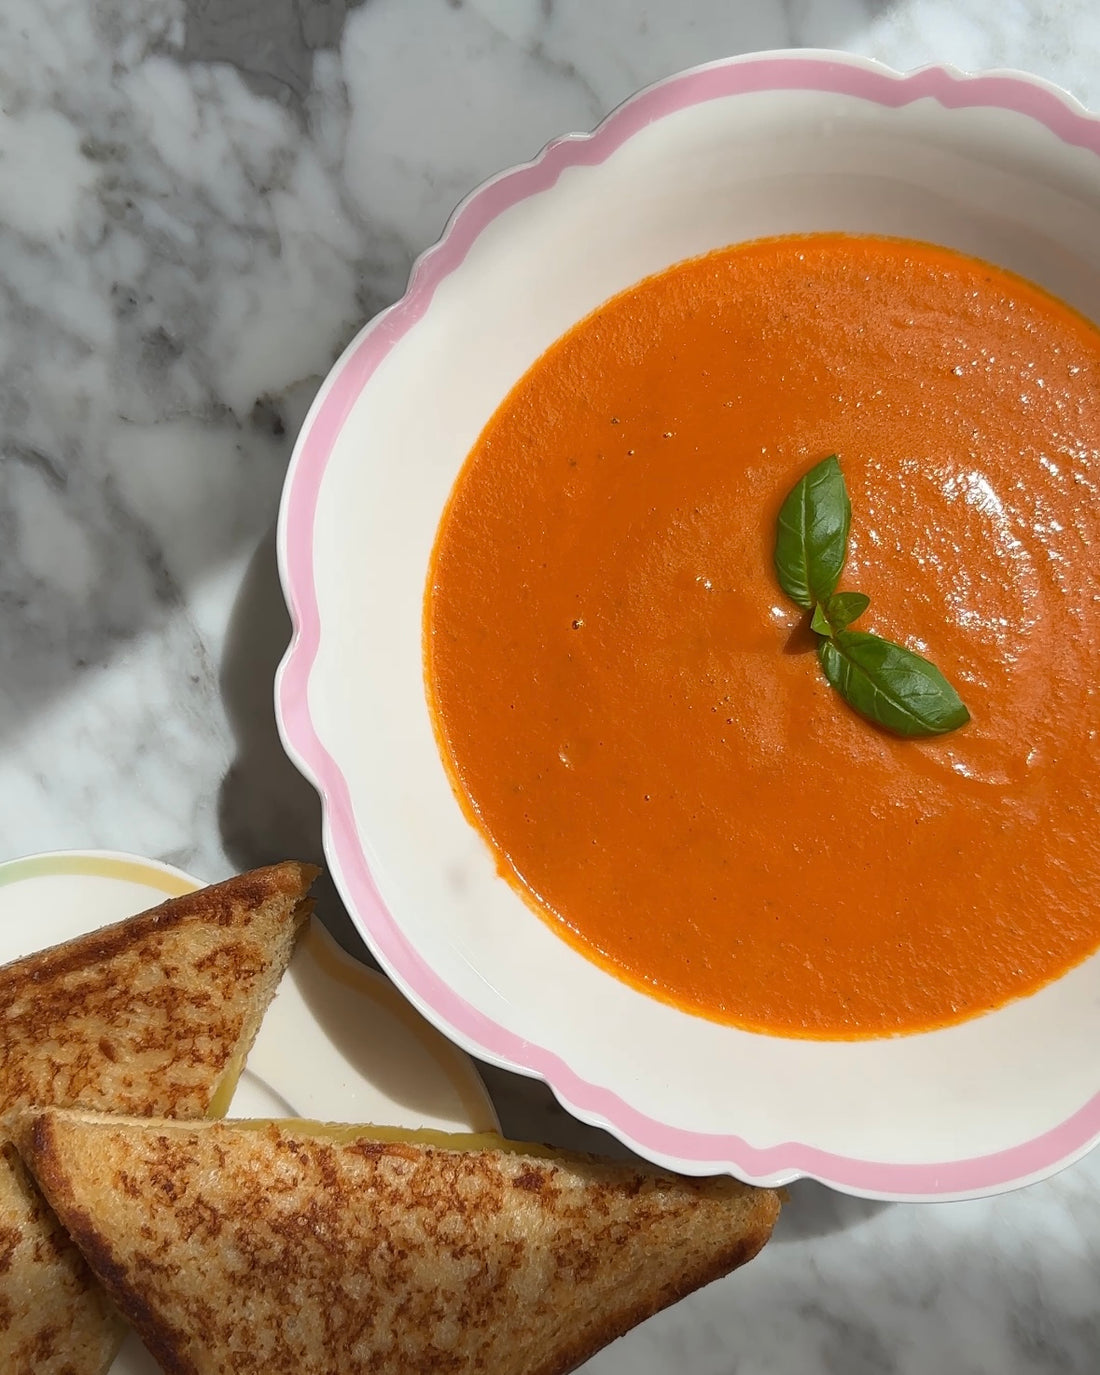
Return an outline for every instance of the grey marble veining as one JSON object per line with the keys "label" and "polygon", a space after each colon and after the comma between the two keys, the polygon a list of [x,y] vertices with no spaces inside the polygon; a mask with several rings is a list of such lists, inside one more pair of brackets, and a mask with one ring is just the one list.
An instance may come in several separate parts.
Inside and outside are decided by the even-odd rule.
{"label": "grey marble veining", "polygon": [[[211,878],[286,853],[319,854],[318,803],[281,754],[271,714],[270,681],[289,630],[274,572],[271,530],[292,438],[323,374],[360,323],[401,292],[412,258],[435,238],[454,203],[481,179],[570,128],[587,128],[639,85],[692,63],[737,51],[793,44],[849,48],[906,68],[936,58],[965,67],[1026,66],[1100,106],[1100,11],[1092,0],[702,0],[687,6],[609,0],[62,0],[5,0],[0,19],[0,799],[5,854],[97,845],[160,856]],[[879,1206],[796,1185],[773,1245],[748,1269],[659,1317],[591,1362],[592,1372],[701,1375],[1038,1375],[1100,1372],[1100,1162],[1087,1160],[1045,1184],[995,1201],[927,1207]],[[507,1129],[578,1145],[592,1138],[535,1085],[489,1073]]]}

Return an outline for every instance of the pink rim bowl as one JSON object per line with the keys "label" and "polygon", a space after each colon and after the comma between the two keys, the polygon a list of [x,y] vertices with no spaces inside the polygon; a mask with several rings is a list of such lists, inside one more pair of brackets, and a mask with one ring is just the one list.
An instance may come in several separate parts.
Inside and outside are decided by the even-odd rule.
{"label": "pink rim bowl", "polygon": [[684,1015],[617,982],[560,941],[495,874],[491,857],[461,815],[435,748],[420,675],[420,609],[430,544],[450,486],[473,440],[514,381],[557,336],[601,301],[650,272],[709,249],[765,234],[826,230],[896,234],[943,243],[1023,273],[1100,321],[1100,123],[1058,89],[1015,72],[969,76],[938,66],[903,75],[862,59],[826,52],[774,52],[717,62],[670,77],[632,97],[591,133],[554,140],[535,160],[487,181],[457,208],[440,240],[417,260],[405,297],[362,329],[324,382],[301,432],[288,473],[279,525],[279,565],[295,631],[275,686],[284,746],[323,797],[325,846],[334,877],[360,933],[401,990],[426,1017],[477,1057],[546,1080],[564,1106],[656,1162],[686,1173],[730,1172],[752,1183],[779,1185],[807,1176],[865,1197],[932,1200],[994,1194],[1046,1176],[1085,1153],[1100,1136],[1100,1076],[1092,1049],[1100,1040],[1100,956],[1031,997],[945,1031],[867,1042],[806,1042],[754,1035]]}

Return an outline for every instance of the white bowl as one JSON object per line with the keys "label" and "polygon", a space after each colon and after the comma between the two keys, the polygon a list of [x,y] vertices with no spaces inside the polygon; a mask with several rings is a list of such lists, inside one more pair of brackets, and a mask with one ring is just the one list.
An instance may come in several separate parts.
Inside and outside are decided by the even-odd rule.
{"label": "white bowl", "polygon": [[464,819],[436,750],[422,682],[421,609],[430,547],[450,486],[479,431],[514,382],[554,339],[612,293],[674,262],[735,241],[793,231],[835,230],[908,236],[945,244],[1021,273],[1100,321],[1100,124],[1062,93],[1032,78],[1005,73],[971,77],[937,67],[905,75],[841,54],[796,52],[738,58],[682,73],[631,98],[590,135],[570,135],[477,190],[458,208],[441,240],[418,261],[405,298],[371,322],[351,344],[318,395],[293,454],[280,520],[279,557],[295,630],[276,688],[285,747],[322,792],[329,863],[353,919],[385,969],[426,1017],[478,1056],[546,1080],[565,1106],[655,1161],[690,1174],[726,1170],[754,1183],[781,1184],[807,1174],[853,1193],[889,1198],[945,1198],[997,1192],[1052,1173],[1100,1138],[1100,956],[1036,994],[969,1022],[932,1033],[862,1042],[816,1042],[755,1035],[681,1013],[622,984],[566,945],[495,873],[492,855]]}

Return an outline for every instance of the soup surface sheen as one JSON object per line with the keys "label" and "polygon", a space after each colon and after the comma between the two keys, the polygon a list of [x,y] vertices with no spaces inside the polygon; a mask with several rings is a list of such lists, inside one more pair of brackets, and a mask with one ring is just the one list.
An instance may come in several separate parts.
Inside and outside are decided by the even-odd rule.
{"label": "soup surface sheen", "polygon": [[[848,1038],[920,1030],[960,1020],[1043,986],[1100,945],[1100,829],[1097,824],[1100,651],[1100,332],[1023,279],[947,250],[901,241],[828,235],[755,242],[679,265],[614,298],[564,336],[525,374],[485,429],[458,478],[436,540],[425,609],[427,691],[442,750],[462,805],[527,901],[585,954],[630,983],[695,1014],[775,1034]],[[960,732],[916,743],[891,737],[854,715],[820,675],[805,617],[781,595],[772,562],[777,512],[787,492],[814,462],[838,453],[854,507],[849,561],[839,586],[872,596],[860,626],[927,654],[958,688],[973,718]]]}

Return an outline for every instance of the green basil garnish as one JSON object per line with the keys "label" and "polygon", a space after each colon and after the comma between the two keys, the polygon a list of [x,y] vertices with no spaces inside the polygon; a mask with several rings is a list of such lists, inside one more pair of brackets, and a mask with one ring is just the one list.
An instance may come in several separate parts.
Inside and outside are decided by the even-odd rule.
{"label": "green basil garnish", "polygon": [[865,612],[870,604],[870,598],[866,594],[855,592],[834,593],[824,604],[819,603],[815,608],[811,627],[819,634],[830,635],[845,629]]}
{"label": "green basil garnish", "polygon": [[775,553],[775,565],[781,586],[791,599],[807,610],[827,600],[834,592],[846,559],[851,508],[837,456],[830,456],[811,469],[795,486],[784,502],[779,514]]}
{"label": "green basil garnish", "polygon": [[916,653],[873,634],[843,630],[819,641],[818,657],[827,680],[859,714],[897,734],[911,738],[947,733],[965,724],[971,717],[955,690],[934,665]]}
{"label": "green basil garnish", "polygon": [[866,611],[871,601],[864,593],[834,591],[846,561],[851,507],[837,456],[831,456],[811,469],[792,490],[780,509],[774,562],[783,589],[799,606],[812,611],[811,629],[819,636],[818,658],[826,679],[855,711],[879,726],[905,737],[925,737],[949,732],[969,722],[969,713],[958,694],[936,666],[913,651],[870,633],[848,630],[849,625]]}

